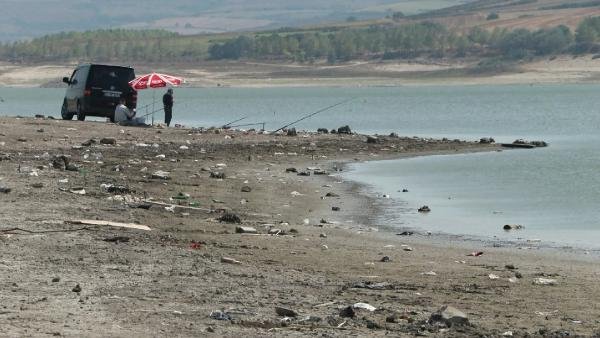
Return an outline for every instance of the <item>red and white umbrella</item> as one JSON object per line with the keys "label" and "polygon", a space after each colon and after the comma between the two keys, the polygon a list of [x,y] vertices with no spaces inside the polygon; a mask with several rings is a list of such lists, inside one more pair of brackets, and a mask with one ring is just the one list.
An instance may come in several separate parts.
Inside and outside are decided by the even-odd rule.
{"label": "red and white umbrella", "polygon": [[151,88],[159,88],[169,86],[178,86],[183,83],[183,79],[169,75],[157,73],[151,73],[140,76],[129,82],[129,84],[133,89],[138,90],[146,89]]}
{"label": "red and white umbrella", "polygon": [[[184,80],[182,78],[176,77],[169,75],[157,73],[152,73],[148,74],[142,75],[127,83],[135,90],[151,89],[165,87],[170,86],[174,87],[178,86],[182,84]],[[154,116],[155,108],[154,110],[155,98],[155,93],[153,90],[152,115],[152,124],[154,124]]]}

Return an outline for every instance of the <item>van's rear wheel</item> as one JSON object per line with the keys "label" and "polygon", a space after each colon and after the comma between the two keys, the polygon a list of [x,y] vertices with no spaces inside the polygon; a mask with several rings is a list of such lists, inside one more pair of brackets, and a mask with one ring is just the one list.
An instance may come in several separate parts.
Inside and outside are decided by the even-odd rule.
{"label": "van's rear wheel", "polygon": [[85,119],[85,115],[82,109],[81,104],[79,101],[77,104],[77,110],[76,114],[77,116],[77,120],[82,121],[86,120]]}
{"label": "van's rear wheel", "polygon": [[64,99],[63,104],[61,110],[61,115],[62,119],[67,120],[72,120],[74,114],[68,112],[68,107],[66,99],[65,101]]}

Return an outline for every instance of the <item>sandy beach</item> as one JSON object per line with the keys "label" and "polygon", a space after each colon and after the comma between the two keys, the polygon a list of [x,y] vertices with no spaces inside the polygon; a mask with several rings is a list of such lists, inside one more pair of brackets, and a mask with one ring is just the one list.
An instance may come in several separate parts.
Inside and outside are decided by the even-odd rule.
{"label": "sandy beach", "polygon": [[[358,61],[332,65],[324,63],[308,64],[284,63],[270,63],[235,61],[212,62],[208,61],[195,64],[134,65],[137,75],[155,71],[178,75],[186,79],[186,87],[251,87],[255,88],[278,87],[336,86],[341,87],[375,86],[428,85],[480,85],[503,84],[543,84],[594,83],[600,76],[600,60],[590,55],[577,57],[565,55],[548,59],[540,59],[515,65],[515,70],[502,73],[480,73],[469,71],[477,65],[478,60],[429,60],[399,61]],[[63,76],[70,76],[77,64],[61,64],[19,65],[7,63],[0,63],[0,86],[27,87],[63,87],[61,80]]]}
{"label": "sandy beach", "polygon": [[[367,136],[300,133],[296,136],[265,135],[252,132],[174,128],[133,128],[104,123],[25,118],[0,118],[0,251],[0,284],[4,286],[0,316],[0,336],[220,336],[228,337],[301,336],[555,336],[600,334],[597,254],[555,249],[538,249],[536,242],[524,247],[507,246],[493,241],[474,241],[418,231],[407,237],[381,227],[373,220],[387,203],[362,194],[363,188],[336,175],[349,162],[432,154],[498,150],[497,146],[466,142],[397,137],[379,137],[376,143],[367,143]],[[437,320],[431,315],[447,304],[459,309],[466,318],[449,321]],[[118,223],[96,225],[100,220]]]}

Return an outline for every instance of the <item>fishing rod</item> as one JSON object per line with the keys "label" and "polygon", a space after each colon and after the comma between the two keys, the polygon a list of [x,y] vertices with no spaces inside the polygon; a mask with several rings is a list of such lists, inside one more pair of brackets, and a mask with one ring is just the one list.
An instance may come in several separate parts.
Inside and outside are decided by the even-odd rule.
{"label": "fishing rod", "polygon": [[247,115],[243,117],[234,121],[228,123],[222,126],[222,129],[228,129],[232,127],[236,127],[237,126],[232,126],[232,124],[239,122],[248,118],[249,116]]}
{"label": "fishing rod", "polygon": [[147,113],[143,115],[138,116],[140,117],[145,117],[161,111],[165,108],[160,108],[158,109],[157,109],[148,113]]}
{"label": "fishing rod", "polygon": [[[145,117],[164,110],[164,107],[159,107],[152,111],[143,115],[139,116],[140,117]],[[154,101],[154,102],[141,107],[136,108],[136,111],[140,111],[147,108],[151,106],[157,102],[161,102],[157,100]],[[178,102],[174,102],[174,106],[176,104],[179,106],[181,106],[181,101],[188,101],[191,99],[185,99],[183,100],[179,100]]]}
{"label": "fishing rod", "polygon": [[357,98],[351,98],[327,107],[305,116],[299,119],[280,128],[270,133],[274,134],[281,130],[282,130],[295,124],[311,117],[320,113],[324,112],[333,108],[349,102],[354,100]]}
{"label": "fishing rod", "polygon": [[229,128],[234,128],[250,126],[254,126],[261,125],[263,131],[265,128],[265,122],[259,122],[257,123],[250,123],[246,124],[236,125],[229,126]]}

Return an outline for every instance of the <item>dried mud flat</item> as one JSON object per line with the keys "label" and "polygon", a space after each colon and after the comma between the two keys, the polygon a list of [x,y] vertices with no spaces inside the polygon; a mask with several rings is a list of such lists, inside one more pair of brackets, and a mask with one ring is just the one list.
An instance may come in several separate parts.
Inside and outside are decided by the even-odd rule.
{"label": "dried mud flat", "polygon": [[[334,175],[344,162],[437,153],[495,150],[494,145],[380,136],[378,143],[366,143],[366,136],[300,134],[294,137],[227,131],[199,131],[186,129],[129,128],[103,123],[31,119],[0,118],[0,186],[11,190],[0,194],[0,336],[323,336],[498,336],[512,332],[513,336],[592,335],[599,332],[600,290],[597,281],[600,270],[594,258],[577,259],[564,254],[478,246],[485,255],[467,258],[465,246],[431,236],[400,236],[378,232],[372,220],[380,204],[359,194],[358,187]],[[468,316],[468,325],[454,325],[430,321],[431,315],[444,305],[453,305]],[[68,222],[83,219],[149,225],[150,231],[108,226],[87,226]],[[303,176],[285,169],[307,170],[315,166],[332,175]],[[237,226],[254,227],[258,234],[236,234]],[[239,216],[241,224],[218,221],[226,214]],[[534,285],[536,278],[554,279],[554,285]],[[352,308],[357,303],[370,304],[375,310]]]}

